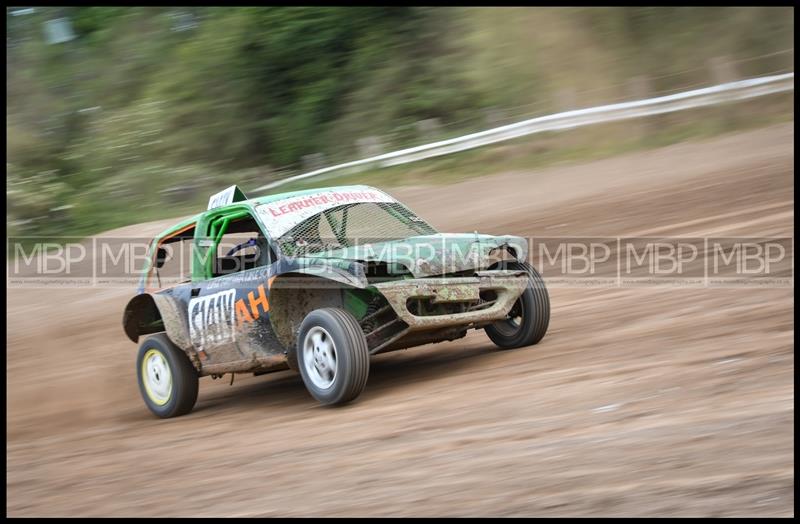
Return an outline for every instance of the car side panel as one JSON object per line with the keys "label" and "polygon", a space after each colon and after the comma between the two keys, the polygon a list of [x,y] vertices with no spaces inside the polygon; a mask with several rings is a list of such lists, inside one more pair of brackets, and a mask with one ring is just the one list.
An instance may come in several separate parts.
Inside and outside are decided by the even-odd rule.
{"label": "car side panel", "polygon": [[273,265],[246,270],[193,284],[186,306],[192,343],[204,367],[220,364],[230,364],[242,361],[251,361],[255,367],[258,360],[264,358],[273,359],[284,355],[284,349],[275,336],[270,321],[269,289],[273,275],[277,267]]}
{"label": "car side panel", "polygon": [[[153,293],[153,297],[162,297],[169,300],[171,308],[180,313],[181,339],[187,341],[184,348],[192,361],[198,364],[201,375],[278,369],[288,367],[288,349],[282,342],[293,339],[285,331],[301,321],[303,316],[294,309],[286,309],[278,319],[272,318],[272,284],[276,277],[288,273],[313,278],[297,279],[300,289],[290,297],[304,302],[302,295],[321,285],[319,278],[332,284],[334,289],[344,286],[364,287],[366,283],[361,265],[352,261],[339,261],[338,265],[317,259],[290,258],[286,257],[269,265],[241,271],[207,280],[186,283]],[[276,334],[273,320],[278,321],[284,329],[283,338]],[[285,310],[287,290],[283,289]],[[337,293],[338,303],[340,307],[341,298]]]}

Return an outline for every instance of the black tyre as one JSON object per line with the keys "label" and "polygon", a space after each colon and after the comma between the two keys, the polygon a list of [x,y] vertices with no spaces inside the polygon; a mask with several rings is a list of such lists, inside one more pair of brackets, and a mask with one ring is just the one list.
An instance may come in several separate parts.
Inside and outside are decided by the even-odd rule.
{"label": "black tyre", "polygon": [[369,353],[366,339],[358,322],[350,313],[338,308],[322,308],[309,313],[301,324],[298,337],[296,351],[298,365],[304,384],[313,397],[321,403],[327,405],[343,404],[356,398],[364,390],[369,372]]}
{"label": "black tyre", "polygon": [[171,342],[164,332],[149,337],[143,341],[139,348],[137,359],[137,376],[140,391],[147,407],[158,417],[167,418],[183,415],[190,412],[196,402],[198,391],[198,374],[185,353]]}
{"label": "black tyre", "polygon": [[550,312],[549,296],[543,280],[539,273],[529,264],[522,262],[506,262],[499,269],[519,270],[523,269],[528,272],[529,284],[525,290],[512,307],[507,318],[484,328],[488,336],[499,348],[508,349],[537,344],[545,335],[549,324]]}

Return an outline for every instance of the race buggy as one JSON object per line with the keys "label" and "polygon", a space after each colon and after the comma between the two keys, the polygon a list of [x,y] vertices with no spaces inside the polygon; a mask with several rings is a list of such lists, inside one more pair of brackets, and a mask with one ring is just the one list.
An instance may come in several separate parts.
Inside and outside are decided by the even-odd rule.
{"label": "race buggy", "polygon": [[155,415],[165,418],[189,413],[197,400],[199,377],[241,373],[259,374],[288,369],[298,371],[309,393],[324,405],[342,404],[357,398],[367,383],[371,355],[464,337],[469,329],[483,329],[499,348],[515,348],[537,344],[549,328],[549,297],[540,274],[526,262],[528,246],[522,237],[440,233],[389,194],[368,186],[358,185],[301,191],[248,199],[236,185],[211,197],[207,210],[166,230],[152,240],[137,295],[128,302],[123,317],[124,332],[135,343],[145,334],[137,355],[137,381],[146,405]]}

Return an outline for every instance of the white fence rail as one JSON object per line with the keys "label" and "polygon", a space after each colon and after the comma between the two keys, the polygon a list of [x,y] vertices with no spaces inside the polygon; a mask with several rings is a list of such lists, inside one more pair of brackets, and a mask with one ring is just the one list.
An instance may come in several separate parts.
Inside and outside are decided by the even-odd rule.
{"label": "white fence rail", "polygon": [[647,116],[724,103],[793,90],[794,86],[794,72],[784,74],[748,79],[659,97],[569,111],[538,117],[507,125],[450,139],[414,147],[311,171],[306,173],[275,181],[260,187],[256,191],[266,190],[291,182],[339,171],[357,171],[372,167],[388,167],[453,153],[541,132],[567,129],[589,125]]}

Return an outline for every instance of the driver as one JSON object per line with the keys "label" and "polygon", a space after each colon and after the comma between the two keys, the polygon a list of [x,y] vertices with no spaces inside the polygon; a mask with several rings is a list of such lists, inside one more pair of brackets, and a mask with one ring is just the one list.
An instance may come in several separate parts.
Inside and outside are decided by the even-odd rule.
{"label": "driver", "polygon": [[257,246],[257,238],[251,238],[243,243],[239,244],[227,252],[226,257],[230,257],[239,251],[248,247]]}
{"label": "driver", "polygon": [[227,252],[226,257],[234,256],[236,253],[249,247],[256,247],[256,263],[254,267],[270,265],[268,242],[266,238],[259,233],[258,237],[254,237],[249,239],[245,242],[238,244]]}

